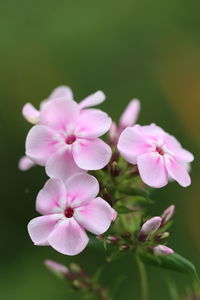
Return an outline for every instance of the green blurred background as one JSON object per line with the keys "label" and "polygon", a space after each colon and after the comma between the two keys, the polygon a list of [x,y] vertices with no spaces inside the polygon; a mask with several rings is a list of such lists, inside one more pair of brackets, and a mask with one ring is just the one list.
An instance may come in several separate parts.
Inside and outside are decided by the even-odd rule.
{"label": "green blurred background", "polygon": [[[131,98],[138,97],[143,102],[139,122],[144,125],[154,121],[174,135],[197,156],[192,169],[192,186],[186,189],[179,187],[176,183],[172,183],[165,188],[155,192],[156,205],[152,210],[152,214],[160,214],[164,208],[173,203],[178,207],[169,245],[178,252],[191,260],[200,268],[199,184],[200,110],[200,20],[199,16],[200,2],[195,0],[175,0],[161,1],[157,0],[89,1],[11,0],[1,0],[0,8],[1,66],[0,112],[1,116],[1,170],[1,261],[0,300],[18,300],[29,299],[47,300],[81,299],[77,296],[68,293],[63,283],[54,278],[43,266],[43,259],[49,258],[68,263],[72,261],[79,262],[91,275],[104,260],[104,255],[88,249],[76,257],[66,257],[53,251],[50,247],[35,247],[29,239],[26,229],[27,222],[38,214],[34,210],[35,196],[46,180],[43,168],[35,168],[25,173],[19,172],[17,168],[18,159],[24,153],[24,139],[30,127],[21,117],[21,109],[24,103],[29,101],[38,106],[41,100],[47,97],[56,86],[63,84],[69,85],[73,90],[77,101],[101,88],[107,95],[107,101],[101,106],[117,121],[121,112]],[[137,271],[131,256],[106,266],[103,278],[104,285],[114,285],[117,277],[124,278],[114,300],[128,299],[138,299]],[[186,285],[192,283],[187,276],[154,268],[148,267],[151,299],[170,299],[165,282],[169,276],[182,291]]]}

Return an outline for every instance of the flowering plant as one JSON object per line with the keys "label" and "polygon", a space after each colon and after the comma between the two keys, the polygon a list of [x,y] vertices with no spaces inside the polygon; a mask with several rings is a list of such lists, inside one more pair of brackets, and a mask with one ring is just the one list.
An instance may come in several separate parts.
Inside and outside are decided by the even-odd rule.
{"label": "flowering plant", "polygon": [[[38,194],[36,201],[36,209],[41,215],[30,221],[28,225],[28,232],[33,243],[40,246],[50,246],[57,251],[65,255],[75,256],[88,247],[97,247],[106,253],[108,263],[124,255],[133,254],[137,262],[141,281],[141,300],[148,300],[147,280],[144,265],[150,264],[190,274],[198,282],[198,277],[194,265],[167,246],[167,240],[176,206],[172,205],[158,216],[150,217],[146,214],[145,204],[153,203],[151,196],[152,190],[163,187],[171,181],[175,181],[183,187],[189,186],[191,182],[189,173],[193,155],[182,147],[176,138],[166,132],[157,125],[153,124],[143,126],[135,124],[140,110],[140,101],[134,98],[123,112],[118,124],[114,123],[106,113],[98,109],[90,108],[101,103],[106,99],[103,92],[99,91],[87,97],[79,103],[75,102],[71,89],[65,85],[55,89],[49,97],[41,103],[39,111],[29,103],[25,104],[22,111],[25,119],[34,125],[27,134],[25,156],[20,159],[19,168],[24,171],[35,165],[40,165],[45,167],[46,174],[50,177]],[[89,297],[96,297],[100,299],[113,299],[112,290],[103,288],[98,281],[98,276],[93,280],[77,264],[71,264],[69,268],[47,259],[45,264],[56,274],[68,281],[69,287]],[[107,143],[99,138],[108,132]]]}

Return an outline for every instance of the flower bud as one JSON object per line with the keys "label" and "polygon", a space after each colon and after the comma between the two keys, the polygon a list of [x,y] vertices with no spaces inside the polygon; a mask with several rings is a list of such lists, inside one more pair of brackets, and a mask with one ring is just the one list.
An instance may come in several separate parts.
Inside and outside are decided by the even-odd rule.
{"label": "flower bud", "polygon": [[107,189],[108,188],[103,188],[102,192],[103,196],[103,199],[109,202],[111,201],[111,196]]}
{"label": "flower bud", "polygon": [[164,225],[171,219],[175,212],[175,207],[176,206],[172,205],[168,207],[163,213],[161,217],[162,219],[162,225]]}
{"label": "flower bud", "polygon": [[133,126],[137,120],[140,109],[140,101],[138,99],[134,99],[129,102],[129,103],[121,116],[120,121],[120,127],[123,129],[127,127]]}
{"label": "flower bud", "polygon": [[123,244],[125,245],[121,245],[119,248],[119,251],[124,251],[129,249],[131,247],[127,244]]}
{"label": "flower bud", "polygon": [[121,240],[117,237],[115,236],[109,236],[107,237],[108,241],[110,241],[112,243],[116,243]]}
{"label": "flower bud", "polygon": [[69,269],[65,266],[54,261],[49,259],[48,259],[44,261],[45,266],[58,276],[60,277],[64,277],[68,275],[70,273]]}
{"label": "flower bud", "polygon": [[82,271],[81,267],[77,264],[75,263],[71,263],[70,266],[70,268],[73,272],[78,273],[82,272]]}
{"label": "flower bud", "polygon": [[115,145],[117,143],[118,135],[118,130],[117,126],[115,122],[112,122],[111,129],[110,127],[109,134],[109,141],[111,145]]}
{"label": "flower bud", "polygon": [[160,255],[167,256],[172,254],[175,252],[170,248],[169,247],[162,245],[157,245],[159,246],[155,246],[153,249],[153,253],[158,256]]}
{"label": "flower bud", "polygon": [[143,224],[138,237],[139,241],[144,242],[148,237],[148,236],[152,234],[158,230],[161,224],[162,219],[160,218],[162,217],[154,217],[150,219]]}
{"label": "flower bud", "polygon": [[113,161],[111,165],[111,171],[110,169],[111,174],[113,177],[117,177],[120,173],[120,170],[117,162],[115,161]]}
{"label": "flower bud", "polygon": [[169,238],[169,232],[164,232],[162,233],[158,233],[155,238],[156,241],[160,241],[167,238],[168,236]]}
{"label": "flower bud", "polygon": [[81,278],[82,281],[84,279],[85,281],[88,277],[87,273],[77,264],[75,263],[71,263],[70,265],[70,269],[73,273],[73,275],[74,275],[76,279]]}

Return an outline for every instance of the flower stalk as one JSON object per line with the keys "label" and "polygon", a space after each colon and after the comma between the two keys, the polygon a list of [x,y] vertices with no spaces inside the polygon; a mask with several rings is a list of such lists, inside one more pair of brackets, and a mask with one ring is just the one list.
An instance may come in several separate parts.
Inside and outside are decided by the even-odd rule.
{"label": "flower stalk", "polygon": [[140,256],[136,256],[136,260],[138,269],[140,284],[140,300],[147,300],[149,299],[148,288],[148,282],[145,266],[144,264],[139,257]]}

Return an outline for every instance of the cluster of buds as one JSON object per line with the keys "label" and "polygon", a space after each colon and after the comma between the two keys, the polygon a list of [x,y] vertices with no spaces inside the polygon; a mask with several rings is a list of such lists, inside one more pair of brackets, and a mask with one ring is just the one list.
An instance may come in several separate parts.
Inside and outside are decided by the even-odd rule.
{"label": "cluster of buds", "polygon": [[[169,231],[166,231],[166,227],[168,228],[170,224],[169,223],[175,211],[175,206],[171,205],[165,210],[161,216],[156,216],[151,218],[143,223],[137,236],[132,232],[126,232],[121,234],[115,235],[117,234],[109,235],[100,235],[96,236],[97,239],[105,244],[110,245],[118,249],[118,254],[123,252],[130,251],[135,251],[140,248],[143,247],[152,253],[157,256],[162,255],[166,256],[174,253],[172,249],[168,247],[163,243],[169,235]],[[113,258],[112,254],[111,257],[107,257],[107,261],[111,261]]]}
{"label": "cluster of buds", "polygon": [[70,264],[69,268],[64,265],[58,263],[54,261],[48,259],[44,262],[47,268],[60,278],[68,280],[67,281],[67,282],[72,290],[75,290],[80,292],[84,295],[86,296],[91,295],[96,296],[98,299],[103,300],[109,300],[111,299],[107,291],[98,283],[89,276],[78,264],[72,263]]}
{"label": "cluster of buds", "polygon": [[99,241],[103,241],[105,243],[109,245],[115,246],[117,247],[119,251],[123,251],[128,250],[132,248],[133,248],[133,236],[132,234],[128,232],[128,233],[120,235],[115,235],[102,236],[104,235],[96,236],[96,237]]}
{"label": "cluster of buds", "polygon": [[173,254],[173,250],[170,248],[166,246],[161,244],[156,244],[165,240],[169,235],[170,234],[163,229],[165,229],[165,225],[169,222],[174,214],[175,210],[175,207],[176,206],[172,205],[166,209],[163,213],[162,216],[157,216],[150,219],[143,224],[138,235],[138,240],[148,246],[148,249],[152,251],[155,255],[168,255]]}

